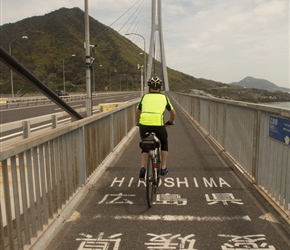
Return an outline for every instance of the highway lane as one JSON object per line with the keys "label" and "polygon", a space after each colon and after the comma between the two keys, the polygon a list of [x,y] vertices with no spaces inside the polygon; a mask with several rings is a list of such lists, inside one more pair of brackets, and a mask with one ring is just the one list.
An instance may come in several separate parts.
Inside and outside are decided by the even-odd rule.
{"label": "highway lane", "polygon": [[[54,113],[60,112],[63,110],[53,103],[51,104],[47,104],[36,106],[25,107],[15,108],[0,110],[0,124],[12,122],[22,120]],[[115,95],[109,96],[103,96],[93,100],[93,106],[96,106],[101,103],[125,102],[130,100],[135,99],[140,97],[140,93],[136,92],[130,93],[122,93]],[[68,102],[68,103],[73,109],[85,108],[86,106],[85,100],[80,100],[76,101]]]}

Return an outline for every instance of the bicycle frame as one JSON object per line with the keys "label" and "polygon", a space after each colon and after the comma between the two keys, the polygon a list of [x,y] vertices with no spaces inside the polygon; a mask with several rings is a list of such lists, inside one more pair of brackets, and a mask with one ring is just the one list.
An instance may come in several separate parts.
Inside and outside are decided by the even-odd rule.
{"label": "bicycle frame", "polygon": [[158,148],[149,151],[148,154],[148,158],[146,176],[146,189],[147,203],[150,208],[153,204],[155,199],[157,189],[159,184],[161,168],[161,150],[159,146]]}

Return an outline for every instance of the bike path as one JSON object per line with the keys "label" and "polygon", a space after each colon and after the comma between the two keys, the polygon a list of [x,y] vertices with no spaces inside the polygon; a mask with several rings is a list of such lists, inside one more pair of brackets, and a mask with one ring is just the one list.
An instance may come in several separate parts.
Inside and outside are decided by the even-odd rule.
{"label": "bike path", "polygon": [[177,112],[176,125],[168,128],[169,138],[169,153],[168,160],[169,174],[162,178],[162,183],[158,189],[159,201],[151,208],[147,208],[145,185],[138,179],[140,164],[139,134],[137,133],[118,157],[107,169],[68,221],[64,225],[61,231],[47,249],[74,249],[123,250],[172,249],[195,250],[258,249],[285,250],[290,249],[289,236],[283,230],[280,224],[271,215],[267,208],[237,176],[230,166],[225,163],[192,125],[173,100]]}

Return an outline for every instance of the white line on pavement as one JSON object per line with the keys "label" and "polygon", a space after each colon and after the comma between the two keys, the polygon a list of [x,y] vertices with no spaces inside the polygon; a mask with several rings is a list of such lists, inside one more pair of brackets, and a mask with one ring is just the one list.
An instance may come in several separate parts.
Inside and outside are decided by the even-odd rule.
{"label": "white line on pavement", "polygon": [[[72,108],[77,107],[83,106],[83,104],[79,104],[77,105],[73,105],[71,106]],[[54,110],[63,110],[61,108],[57,108]]]}
{"label": "white line on pavement", "polygon": [[[131,215],[133,216],[127,215],[129,216],[110,216],[109,218],[115,219],[118,220],[140,220],[147,221],[145,220],[152,221],[220,221],[225,221],[240,220],[251,221],[250,217],[246,215],[247,216],[204,216],[176,215],[157,215],[145,216],[141,215],[139,216]],[[102,215],[98,215],[94,216],[94,220],[95,219],[107,217]]]}

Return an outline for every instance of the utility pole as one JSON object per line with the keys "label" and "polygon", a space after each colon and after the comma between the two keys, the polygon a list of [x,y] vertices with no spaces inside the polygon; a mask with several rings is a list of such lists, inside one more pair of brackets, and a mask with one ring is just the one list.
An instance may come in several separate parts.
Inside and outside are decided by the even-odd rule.
{"label": "utility pole", "polygon": [[86,112],[87,116],[91,116],[92,114],[92,100],[91,81],[91,65],[90,46],[90,42],[89,25],[89,21],[88,4],[88,0],[85,0],[85,45],[86,65]]}

